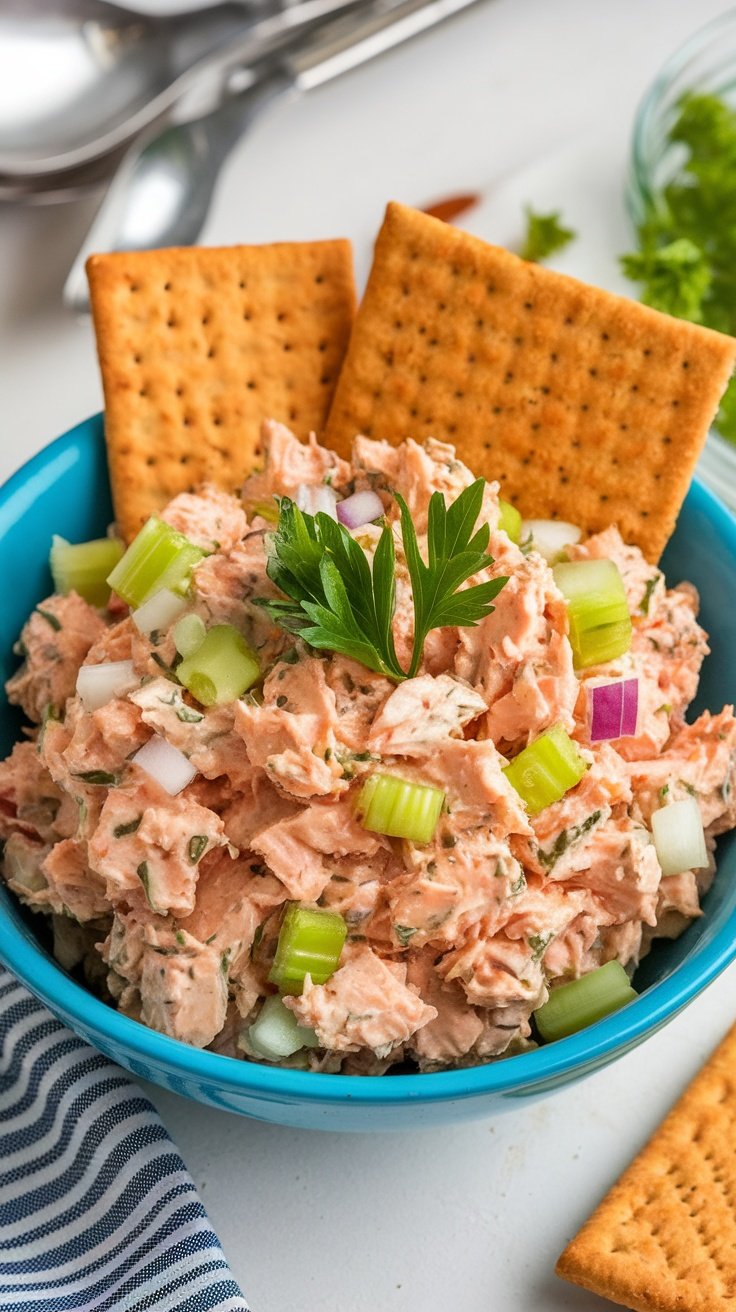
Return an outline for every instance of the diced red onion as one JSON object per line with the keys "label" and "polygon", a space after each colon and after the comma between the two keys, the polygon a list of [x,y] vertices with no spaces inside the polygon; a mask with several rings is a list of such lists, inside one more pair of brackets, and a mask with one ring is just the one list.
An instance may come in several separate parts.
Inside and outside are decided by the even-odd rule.
{"label": "diced red onion", "polygon": [[139,607],[131,612],[131,618],[140,632],[147,636],[156,630],[166,630],[181,613],[187,608],[188,602],[185,598],[165,588],[159,590]]}
{"label": "diced red onion", "polygon": [[371,490],[362,490],[337,503],[337,520],[350,530],[354,530],[378,519],[384,514],[384,506],[378,494]]}
{"label": "diced red onion", "polygon": [[589,686],[590,702],[590,742],[615,739],[636,734],[638,712],[638,678],[632,677],[599,683]]}
{"label": "diced red onion", "polygon": [[197,773],[196,769],[182,752],[175,748],[159,735],[155,734],[131,759],[172,796],[176,795],[193,780]]}
{"label": "diced red onion", "polygon": [[553,520],[529,519],[522,522],[521,541],[525,542],[531,534],[532,542],[532,549],[542,555],[548,563],[556,563],[567,546],[577,543],[583,534],[580,527],[565,521]]}
{"label": "diced red onion", "polygon": [[708,858],[700,809],[695,798],[687,797],[659,809],[652,814],[651,827],[658,859],[664,875],[669,876],[708,866]]}
{"label": "diced red onion", "polygon": [[337,519],[336,508],[337,496],[333,489],[326,484],[314,485],[308,485],[301,483],[297,487],[294,500],[302,511],[311,515],[315,515],[320,512],[327,514],[333,519]]}
{"label": "diced red onion", "polygon": [[91,665],[84,665],[80,667],[77,678],[76,690],[86,711],[91,712],[98,709],[117,696],[132,689],[137,686],[138,680],[131,660],[125,660]]}

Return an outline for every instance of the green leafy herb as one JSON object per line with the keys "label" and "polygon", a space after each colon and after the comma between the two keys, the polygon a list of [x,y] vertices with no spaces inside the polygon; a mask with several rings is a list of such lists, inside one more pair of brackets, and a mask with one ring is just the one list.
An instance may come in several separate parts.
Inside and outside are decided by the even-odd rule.
{"label": "green leafy herb", "polygon": [[639,611],[644,614],[648,615],[652,596],[661,575],[656,574],[647,581],[643,595],[639,605]]}
{"label": "green leafy herb", "polygon": [[76,773],[72,776],[88,784],[112,787],[119,783],[119,776],[114,773],[101,770],[94,770],[90,771]]}
{"label": "green leafy herb", "polygon": [[129,822],[118,825],[113,830],[113,836],[117,839],[136,832],[140,825],[142,820],[142,814],[136,818]]}
{"label": "green leafy herb", "polygon": [[532,952],[532,961],[538,962],[541,958],[550,942],[554,937],[554,933],[550,932],[545,935],[534,934],[529,936],[528,941],[528,945]]}
{"label": "green leafy herb", "polygon": [[577,234],[574,230],[564,227],[561,221],[560,211],[554,211],[547,214],[536,213],[531,206],[525,206],[527,226],[526,234],[520,252],[522,258],[534,262],[542,261],[565,247],[576,238]]}
{"label": "green leafy herb", "polygon": [[[627,277],[642,284],[642,300],[656,308],[733,335],[736,327],[736,111],[717,95],[688,92],[681,98],[668,137],[671,156],[680,161],[670,181],[651,200],[638,230],[638,251],[622,257],[622,268]],[[722,401],[715,424],[722,436],[736,443],[736,383],[732,380]]]}
{"label": "green leafy herb", "polygon": [[538,858],[541,864],[548,870],[552,868],[560,857],[564,854],[568,847],[585,835],[598,823],[602,814],[601,810],[596,810],[578,825],[562,830],[558,835],[551,849],[547,851],[538,848]]}
{"label": "green leafy herb", "polygon": [[146,898],[152,909],[156,909],[151,899],[150,886],[150,877],[148,863],[145,860],[138,865],[136,872],[143,886]]}
{"label": "green leafy herb", "polygon": [[185,936],[183,932],[177,929],[175,936],[177,944],[181,946],[185,946],[186,942]]}
{"label": "green leafy herb", "polygon": [[428,564],[422,560],[408,506],[398,494],[402,540],[412,587],[414,611],[414,641],[409,670],[401,669],[395,650],[392,627],[395,604],[395,553],[392,527],[384,525],[371,567],[363,550],[342,525],[321,512],[314,516],[303,513],[288,497],[281,500],[278,528],[273,538],[267,566],[269,576],[289,600],[259,600],[276,623],[318,649],[336,651],[396,680],[413,677],[418,670],[426,637],[433,628],[449,626],[473,626],[493,610],[491,602],[506,582],[505,578],[490,580],[459,591],[464,582],[493,563],[488,553],[489,525],[474,531],[482,503],[484,483],[481,478],[464,491],[448,508],[442,495],[436,491],[430,500],[428,526]]}
{"label": "green leafy herb", "polygon": [[200,713],[182,702],[182,703],[177,709],[176,713],[179,720],[185,723],[197,723],[203,720],[204,716]]}
{"label": "green leafy herb", "polygon": [[196,864],[200,859],[204,852],[208,844],[208,837],[205,835],[195,835],[190,838],[188,845],[188,855],[191,862]]}
{"label": "green leafy herb", "polygon": [[38,614],[57,632],[61,631],[62,625],[58,618],[51,612],[40,607],[36,607],[36,613]]}
{"label": "green leafy herb", "polygon": [[402,947],[406,947],[413,936],[417,933],[417,929],[413,927],[394,924],[393,928],[395,935]]}

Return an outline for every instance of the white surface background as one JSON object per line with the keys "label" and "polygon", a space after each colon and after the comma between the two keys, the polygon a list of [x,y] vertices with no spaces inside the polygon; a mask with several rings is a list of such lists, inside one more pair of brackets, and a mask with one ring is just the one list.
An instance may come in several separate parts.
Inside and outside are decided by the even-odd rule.
{"label": "white surface background", "polygon": [[[646,1137],[736,1014],[734,967],[667,1029],[613,1067],[536,1105],[520,1104],[495,1121],[400,1136],[315,1134],[263,1126],[150,1090],[187,1161],[236,1274],[256,1312],[360,1312],[377,1307],[404,1312],[562,1312],[589,1312],[611,1306],[555,1280],[553,1266],[562,1247]],[[514,235],[517,202],[555,203],[586,227],[586,243],[565,257],[565,268],[610,283],[616,280],[612,255],[628,242],[621,198],[628,137],[636,102],[664,59],[698,25],[729,6],[706,0],[492,0],[465,17],[304,100],[275,106],[236,151],[222,183],[205,237],[214,243],[350,235],[362,278],[384,203],[391,196],[417,205],[453,192],[496,184],[491,201],[468,223],[501,242]],[[59,305],[62,281],[95,207],[89,202],[34,212],[0,207],[0,478],[63,429],[100,407],[100,393],[90,323],[74,321]]]}

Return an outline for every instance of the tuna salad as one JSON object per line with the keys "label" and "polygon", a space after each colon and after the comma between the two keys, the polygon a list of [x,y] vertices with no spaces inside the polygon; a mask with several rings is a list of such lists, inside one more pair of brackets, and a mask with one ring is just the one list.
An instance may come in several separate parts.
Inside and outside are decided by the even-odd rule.
{"label": "tuna salad", "polygon": [[126,1015],[173,1038],[236,1058],[327,1072],[379,1075],[393,1068],[427,1071],[486,1062],[572,1031],[629,1001],[633,971],[656,938],[676,938],[695,916],[714,875],[714,840],[736,823],[733,786],[736,726],[732,707],[685,720],[708,648],[693,586],[668,587],[661,572],[612,528],[585,539],[571,525],[525,525],[494,484],[476,480],[447,444],[355,440],[351,463],[269,421],[263,429],[264,462],[237,498],[209,486],[176,497],[125,550],[113,539],[73,547],[56,538],[51,557],[57,591],[37,605],[18,640],[21,663],[6,690],[31,723],[0,770],[0,827],[5,882],[25,905],[49,920],[56,958]]}

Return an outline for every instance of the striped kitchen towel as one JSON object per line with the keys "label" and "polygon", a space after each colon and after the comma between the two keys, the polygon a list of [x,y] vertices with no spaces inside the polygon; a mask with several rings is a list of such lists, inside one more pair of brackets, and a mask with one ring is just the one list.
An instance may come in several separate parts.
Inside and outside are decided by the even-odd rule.
{"label": "striped kitchen towel", "polygon": [[45,1007],[0,966],[0,1310],[10,1312],[248,1312],[248,1306],[236,1284],[188,1172],[154,1108],[130,1076],[56,1021]]}

